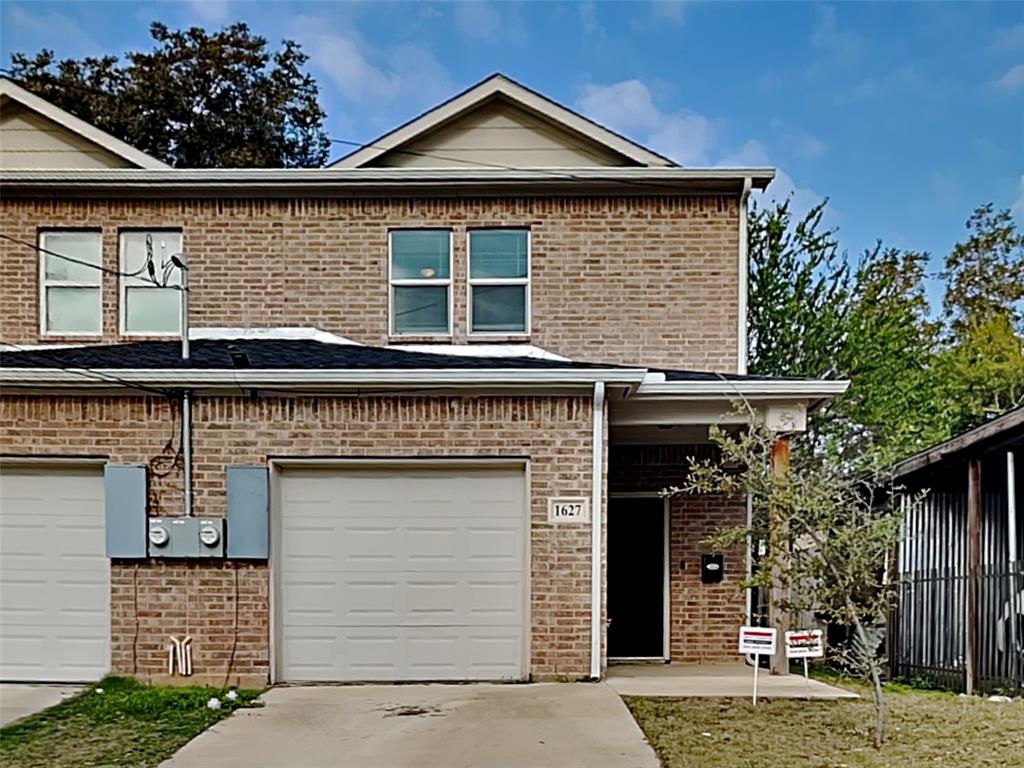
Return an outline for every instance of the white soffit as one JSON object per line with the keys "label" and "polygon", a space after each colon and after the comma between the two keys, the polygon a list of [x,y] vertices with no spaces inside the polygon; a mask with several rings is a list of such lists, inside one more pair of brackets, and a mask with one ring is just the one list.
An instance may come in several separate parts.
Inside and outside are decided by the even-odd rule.
{"label": "white soffit", "polygon": [[39,114],[89,141],[118,156],[141,169],[157,170],[171,168],[167,164],[141,151],[30,92],[6,77],[0,77],[0,97],[8,98]]}

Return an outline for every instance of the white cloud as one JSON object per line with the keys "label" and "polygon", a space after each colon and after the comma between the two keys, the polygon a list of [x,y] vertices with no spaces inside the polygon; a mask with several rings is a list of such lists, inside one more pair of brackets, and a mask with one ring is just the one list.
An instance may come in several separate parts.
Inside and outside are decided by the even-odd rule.
{"label": "white cloud", "polygon": [[585,35],[592,37],[603,39],[607,37],[607,31],[597,18],[597,5],[593,2],[582,2],[578,6],[579,15],[582,28]]}
{"label": "white cloud", "polygon": [[712,122],[702,115],[687,111],[665,113],[655,106],[649,88],[640,80],[634,79],[609,85],[588,85],[577,104],[580,110],[598,122],[622,132],[646,137],[644,143],[684,165],[704,165],[710,162],[710,151],[716,139],[716,130]]}
{"label": "white cloud", "polygon": [[819,157],[825,153],[826,145],[820,139],[806,132],[799,132],[795,138],[796,146],[796,152],[803,157],[811,159]]}
{"label": "white cloud", "polygon": [[864,47],[864,41],[858,34],[850,30],[841,28],[838,22],[836,7],[827,5],[821,5],[817,7],[815,24],[811,32],[810,39],[811,45],[815,48],[826,52],[831,55],[847,59],[858,57]]}
{"label": "white cloud", "polygon": [[1011,214],[1020,222],[1021,226],[1024,226],[1024,174],[1020,178],[1019,194],[1016,200],[1011,207]]}
{"label": "white cloud", "polygon": [[653,0],[651,4],[654,17],[658,20],[680,25],[685,21],[685,12],[686,0]]}
{"label": "white cloud", "polygon": [[994,81],[994,85],[1001,90],[1014,91],[1024,86],[1024,64],[1019,64],[1011,68],[1000,77]]}
{"label": "white cloud", "polygon": [[331,30],[330,24],[314,17],[302,17],[293,22],[291,35],[303,41],[303,48],[310,56],[311,64],[325,73],[340,95],[349,101],[375,109],[384,109],[401,99],[406,111],[436,103],[450,96],[454,89],[448,72],[427,48],[416,44],[376,47],[365,44],[355,28]]}
{"label": "white cloud", "polygon": [[[628,135],[685,166],[761,167],[774,165],[772,152],[762,141],[752,138],[733,150],[723,148],[717,122],[703,115],[685,110],[671,112],[663,111],[655,103],[650,90],[644,82],[635,79],[607,85],[588,85],[576,105],[581,112],[607,126]],[[823,197],[810,188],[798,186],[784,170],[778,168],[776,177],[765,194],[766,199],[783,200],[790,196],[794,212],[802,214],[820,201]]]}
{"label": "white cloud", "polygon": [[482,0],[473,0],[466,2],[457,2],[454,7],[454,17],[457,30],[464,37],[471,40],[482,40],[488,42],[497,42],[502,30],[502,17],[496,6]]}
{"label": "white cloud", "polygon": [[992,45],[992,49],[996,51],[1002,51],[1019,52],[1024,49],[1024,23],[1019,23],[1006,27],[997,29],[993,37]]}
{"label": "white cloud", "polygon": [[193,12],[203,21],[209,23],[220,24],[228,20],[229,14],[229,0],[188,0],[188,4]]}
{"label": "white cloud", "polygon": [[7,13],[11,26],[28,33],[27,37],[40,38],[41,43],[37,45],[22,44],[21,48],[30,52],[39,47],[54,47],[54,41],[61,41],[57,52],[60,58],[110,54],[109,46],[100,44],[97,40],[86,33],[78,21],[66,14],[52,10],[31,11],[22,6],[12,5]]}

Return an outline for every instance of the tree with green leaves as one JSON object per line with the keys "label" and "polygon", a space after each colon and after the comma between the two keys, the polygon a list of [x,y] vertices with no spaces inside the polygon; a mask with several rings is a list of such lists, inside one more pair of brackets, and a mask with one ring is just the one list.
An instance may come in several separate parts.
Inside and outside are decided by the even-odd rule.
{"label": "tree with green leaves", "polygon": [[873,446],[895,459],[945,436],[944,423],[931,421],[935,390],[931,365],[939,326],[928,320],[928,305],[924,292],[926,254],[874,246],[853,267],[840,249],[836,233],[822,224],[826,201],[795,221],[787,201],[766,209],[754,209],[749,216],[750,296],[750,372],[781,376],[847,378],[853,381],[849,392],[825,412],[816,415],[812,425],[814,448],[852,455]]}
{"label": "tree with green leaves", "polygon": [[847,646],[828,649],[831,655],[871,684],[876,708],[875,746],[883,745],[885,722],[885,702],[882,681],[885,660],[881,654],[882,634],[894,597],[894,585],[884,577],[900,537],[902,514],[890,478],[879,469],[879,456],[863,453],[854,464],[820,452],[795,450],[789,472],[778,472],[771,459],[776,435],[759,423],[749,404],[738,404],[752,426],[736,434],[713,426],[709,436],[720,452],[716,459],[692,460],[685,486],[667,489],[667,494],[722,494],[751,499],[751,524],[723,529],[705,543],[721,551],[752,541],[771,542],[758,562],[757,570],[741,587],[759,587],[780,597],[775,607],[787,613],[816,612],[831,623],[851,628],[851,640]]}
{"label": "tree with green leaves", "polygon": [[153,23],[149,30],[156,44],[151,52],[130,52],[123,62],[114,57],[57,60],[53,51],[45,49],[32,56],[15,52],[11,59],[10,77],[28,90],[135,147],[177,168],[239,167],[315,167],[325,164],[330,144],[323,127],[325,114],[318,103],[318,84],[303,68],[308,58],[294,41],[285,40],[278,51],[269,52],[266,39],[252,34],[246,24],[239,22],[211,34],[198,27],[173,32],[161,23]]}

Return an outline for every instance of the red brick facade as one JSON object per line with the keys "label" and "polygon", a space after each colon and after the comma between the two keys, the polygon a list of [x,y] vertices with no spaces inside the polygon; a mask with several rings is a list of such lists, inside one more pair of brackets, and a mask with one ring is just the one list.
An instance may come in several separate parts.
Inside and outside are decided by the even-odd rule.
{"label": "red brick facade", "polygon": [[[592,482],[592,400],[588,397],[331,397],[246,399],[234,397],[200,397],[195,400],[193,430],[195,515],[225,515],[225,466],[263,464],[271,457],[528,457],[530,461],[531,533],[531,674],[537,679],[577,679],[590,674],[590,524],[554,527],[547,522],[546,499],[550,496],[589,496]],[[231,680],[266,681],[269,671],[269,580],[266,565],[166,561],[114,562],[112,596],[112,662],[114,672],[159,679],[165,666],[168,634],[193,634],[196,678],[220,684],[230,675]],[[153,457],[172,457],[178,442],[172,431],[176,417],[168,401],[151,397],[5,397],[0,400],[0,437],[5,453],[26,456],[94,456],[120,463],[150,463],[150,514],[181,514],[181,467]]]}
{"label": "red brick facade", "polygon": [[[725,576],[720,584],[703,584],[700,578],[700,553],[712,551],[701,542],[724,527],[744,524],[746,520],[746,501],[720,496],[699,496],[682,494],[673,496],[669,502],[670,642],[670,660],[674,662],[710,662],[736,659],[735,647],[738,628],[744,621],[746,607],[745,596],[739,585],[745,573],[745,554],[741,548],[725,553]],[[684,484],[690,456],[705,457],[710,455],[708,445],[625,446],[612,447],[610,451],[608,485],[609,493],[657,492]]]}
{"label": "red brick facade", "polygon": [[[35,244],[40,229],[59,227],[102,228],[104,265],[118,270],[118,231],[123,228],[182,228],[184,249],[191,260],[191,320],[194,327],[311,326],[373,345],[388,343],[388,230],[400,227],[451,227],[453,231],[454,343],[467,341],[466,229],[474,227],[523,226],[531,228],[532,342],[572,359],[735,373],[737,361],[738,290],[738,197],[724,195],[699,197],[355,199],[39,200],[6,199],[0,206],[0,228],[5,234]],[[0,340],[19,345],[60,338],[40,338],[39,259],[31,249],[0,240]],[[118,341],[118,277],[106,275],[103,288],[103,342]]]}

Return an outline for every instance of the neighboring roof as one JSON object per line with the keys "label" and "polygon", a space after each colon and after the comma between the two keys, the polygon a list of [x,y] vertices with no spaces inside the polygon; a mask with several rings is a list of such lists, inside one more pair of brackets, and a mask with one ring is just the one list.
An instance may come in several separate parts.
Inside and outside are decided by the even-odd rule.
{"label": "neighboring roof", "polygon": [[391,151],[400,148],[496,98],[502,98],[558,127],[584,137],[622,156],[636,165],[670,167],[677,166],[673,161],[528,88],[500,73],[491,76],[397,128],[383,135],[332,164],[336,168],[361,168]]}
{"label": "neighboring roof", "polygon": [[255,197],[289,194],[340,196],[459,196],[467,193],[482,194],[546,195],[587,193],[625,195],[704,194],[741,193],[748,178],[755,189],[764,189],[776,174],[772,168],[589,168],[563,169],[450,169],[446,168],[268,169],[62,170],[14,170],[1,173],[5,194],[12,196],[57,190],[94,195],[124,194],[166,196],[173,193],[189,197],[225,195]]}
{"label": "neighboring roof", "polygon": [[1020,406],[1001,415],[977,427],[927,449],[893,466],[893,472],[896,478],[904,477],[925,469],[933,470],[963,462],[968,458],[978,457],[985,453],[1003,448],[1009,445],[1021,445],[1024,441],[1024,406]]}
{"label": "neighboring roof", "polygon": [[141,169],[169,169],[168,165],[137,149],[30,92],[6,77],[0,77],[0,97],[10,99],[56,123],[87,140],[118,156]]}

